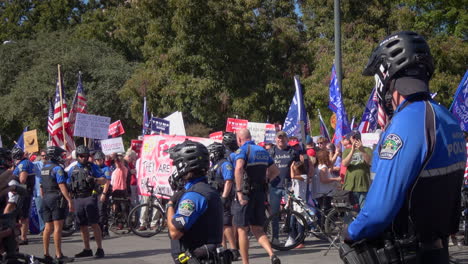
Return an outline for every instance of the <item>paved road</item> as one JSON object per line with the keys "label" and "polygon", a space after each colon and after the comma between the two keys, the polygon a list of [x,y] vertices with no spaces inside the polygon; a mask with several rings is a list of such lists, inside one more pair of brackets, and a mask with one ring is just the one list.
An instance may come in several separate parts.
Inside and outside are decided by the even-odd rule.
{"label": "paved road", "polygon": [[[151,238],[141,238],[134,235],[116,236],[112,236],[103,241],[104,249],[107,256],[103,259],[86,258],[74,260],[75,262],[90,263],[132,264],[163,263],[172,263],[169,253],[169,241],[166,232]],[[324,254],[327,248],[327,244],[314,238],[308,238],[303,249],[294,250],[283,252],[276,252],[284,264],[332,264],[341,263],[337,250],[331,250],[326,257]],[[72,237],[64,238],[63,245],[63,251],[65,255],[71,256],[81,251],[83,247],[80,236],[75,233]],[[262,248],[256,242],[252,242],[250,251],[252,264],[269,264],[269,258]],[[38,235],[30,236],[30,245],[22,246],[20,251],[32,254],[39,256],[43,256],[42,245],[42,240]],[[452,256],[459,260],[459,264],[468,264],[468,247],[459,248],[455,246],[451,248]],[[96,246],[93,240],[91,246],[95,252]],[[54,255],[53,244],[51,247],[51,255]]]}

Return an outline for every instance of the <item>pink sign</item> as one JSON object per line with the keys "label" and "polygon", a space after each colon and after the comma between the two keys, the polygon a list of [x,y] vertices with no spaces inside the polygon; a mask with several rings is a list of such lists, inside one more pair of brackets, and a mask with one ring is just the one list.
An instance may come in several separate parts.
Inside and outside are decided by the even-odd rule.
{"label": "pink sign", "polygon": [[173,193],[168,182],[168,179],[173,170],[172,161],[169,157],[169,154],[165,153],[164,151],[188,139],[199,142],[207,146],[214,142],[211,139],[194,137],[159,135],[145,135],[143,141],[141,152],[141,159],[139,165],[137,179],[138,177],[139,194],[147,196],[149,195],[146,185],[147,181],[150,186],[155,186],[154,190],[156,194],[161,193],[169,196]]}
{"label": "pink sign", "polygon": [[217,132],[211,133],[209,136],[210,139],[218,141],[222,141],[223,137],[223,131],[219,131]]}
{"label": "pink sign", "polygon": [[232,132],[236,133],[239,130],[245,128],[247,128],[248,124],[248,120],[238,119],[233,118],[229,118],[227,119],[226,132]]}
{"label": "pink sign", "polygon": [[141,140],[131,140],[131,149],[135,151],[137,154],[139,158],[141,154],[142,144],[143,146],[143,141]]}

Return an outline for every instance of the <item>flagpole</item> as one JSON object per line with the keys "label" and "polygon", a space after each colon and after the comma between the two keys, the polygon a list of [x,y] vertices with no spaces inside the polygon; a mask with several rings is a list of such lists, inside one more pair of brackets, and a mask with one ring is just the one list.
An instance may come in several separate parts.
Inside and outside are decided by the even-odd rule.
{"label": "flagpole", "polygon": [[61,115],[62,123],[62,133],[64,145],[65,151],[66,149],[66,140],[65,127],[63,105],[62,85],[61,75],[61,71],[60,68],[61,68],[60,64],[58,64],[58,76],[59,88],[60,106]]}

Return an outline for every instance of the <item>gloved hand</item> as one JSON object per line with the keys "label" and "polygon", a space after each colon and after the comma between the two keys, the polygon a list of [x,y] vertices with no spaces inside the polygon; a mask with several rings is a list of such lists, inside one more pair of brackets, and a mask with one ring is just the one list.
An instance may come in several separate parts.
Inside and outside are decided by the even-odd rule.
{"label": "gloved hand", "polygon": [[95,178],[91,176],[89,176],[86,178],[86,182],[91,184],[95,182]]}
{"label": "gloved hand", "polygon": [[182,191],[175,192],[170,199],[170,200],[173,204],[177,204],[185,192],[185,190],[180,190]]}
{"label": "gloved hand", "polygon": [[351,239],[350,234],[349,236],[348,229],[349,225],[347,224],[345,224],[341,233],[341,240],[345,242],[346,243],[351,245],[351,244],[355,243],[355,241]]}

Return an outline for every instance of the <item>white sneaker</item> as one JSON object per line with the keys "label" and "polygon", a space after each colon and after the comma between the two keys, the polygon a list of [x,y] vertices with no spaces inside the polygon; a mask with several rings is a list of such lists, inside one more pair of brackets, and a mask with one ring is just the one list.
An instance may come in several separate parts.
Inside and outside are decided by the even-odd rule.
{"label": "white sneaker", "polygon": [[290,236],[289,236],[284,246],[287,247],[288,247],[294,244],[295,242],[295,240]]}

